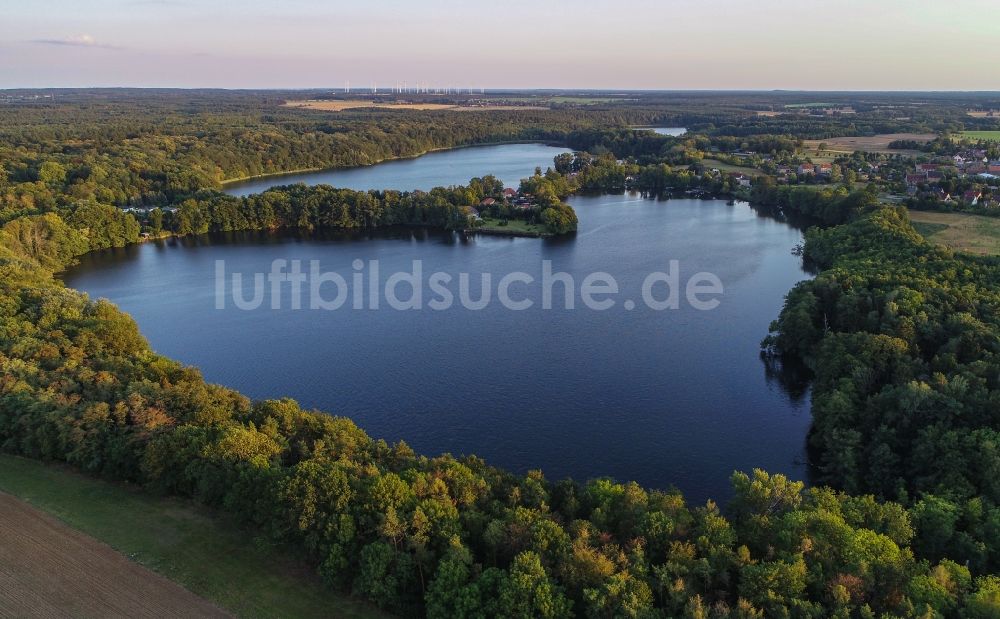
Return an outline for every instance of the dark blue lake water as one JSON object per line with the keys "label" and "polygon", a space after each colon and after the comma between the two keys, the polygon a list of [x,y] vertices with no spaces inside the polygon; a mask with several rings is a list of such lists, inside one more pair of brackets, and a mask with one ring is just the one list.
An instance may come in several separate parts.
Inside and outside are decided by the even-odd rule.
{"label": "dark blue lake water", "polygon": [[365,167],[327,170],[263,177],[226,184],[225,192],[241,196],[262,192],[271,186],[303,182],[310,185],[325,184],[356,190],[386,189],[409,190],[429,190],[437,186],[466,184],[471,178],[491,174],[502,180],[507,187],[517,187],[521,179],[532,174],[537,165],[544,169],[553,165],[553,158],[568,149],[540,144],[505,144],[490,146],[480,146],[433,152],[416,158],[396,160]]}
{"label": "dark blue lake water", "polygon": [[684,135],[687,131],[686,128],[672,127],[651,127],[650,130],[659,135],[663,135],[677,137]]}
{"label": "dark blue lake water", "polygon": [[[134,316],[156,351],[201,368],[208,380],[239,389],[254,398],[291,396],[304,405],[352,418],[373,437],[405,441],[422,453],[478,454],[492,464],[521,472],[540,467],[549,478],[610,476],[654,487],[676,485],[695,501],[729,497],[728,478],[733,471],[759,467],[805,480],[805,438],[809,423],[808,393],[800,382],[759,359],[758,346],[792,284],[807,277],[792,249],[803,239],[800,231],[737,202],[684,200],[659,201],[626,195],[571,198],[581,222],[576,236],[548,240],[456,235],[435,230],[388,230],[375,233],[252,233],[171,240],[89,255],[64,277],[69,286],[109,299]],[[395,271],[412,271],[413,260],[421,259],[424,280],[433,272],[451,273],[456,306],[440,312],[425,307],[414,311],[351,309],[351,301],[333,311],[291,309],[291,287],[280,289],[280,310],[269,309],[270,298],[257,310],[216,309],[216,262],[223,259],[227,273],[267,273],[275,259],[312,261],[352,282],[354,262],[378,260],[382,283]],[[725,289],[715,310],[701,311],[689,306],[681,289],[680,309],[652,310],[642,302],[641,288],[648,273],[667,270],[676,259],[682,286],[695,272],[715,273]],[[551,261],[553,271],[570,273],[578,290],[586,275],[600,270],[614,276],[620,288],[613,307],[603,312],[584,308],[577,290],[574,310],[565,309],[560,287],[554,287],[554,310],[541,308],[542,261]],[[495,300],[499,278],[517,270],[533,276],[535,284],[514,283],[510,296],[536,300],[532,308],[514,312]],[[475,312],[457,302],[459,273],[470,274],[472,298],[478,299],[480,275],[490,273],[494,302]],[[393,163],[364,170],[382,187],[400,186]],[[467,177],[506,167],[505,147],[494,147],[495,165],[485,164]],[[422,185],[447,182],[434,162]],[[654,297],[666,297],[666,285],[653,286]],[[415,167],[437,155],[406,162]]]}

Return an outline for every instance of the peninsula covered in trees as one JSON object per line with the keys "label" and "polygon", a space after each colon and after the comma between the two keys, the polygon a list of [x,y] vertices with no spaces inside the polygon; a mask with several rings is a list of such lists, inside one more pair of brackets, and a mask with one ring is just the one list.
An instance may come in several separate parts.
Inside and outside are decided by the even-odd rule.
{"label": "peninsula covered in trees", "polygon": [[[995,121],[967,111],[999,107],[985,95],[852,94],[649,94],[572,104],[554,99],[543,109],[456,112],[359,108],[336,112],[288,108],[281,93],[55,91],[37,99],[13,90],[0,97],[0,450],[29,457],[67,463],[87,473],[194,500],[223,511],[308,560],[327,583],[401,615],[437,617],[994,617],[1000,613],[1000,457],[1000,258],[965,255],[931,242],[912,226],[905,205],[905,170],[937,155],[917,149],[878,148],[837,154],[808,141],[912,132],[990,153],[987,139],[961,137],[963,131],[989,131]],[[287,186],[240,200],[218,192],[225,179],[293,169],[366,164],[443,147],[511,140],[543,140],[566,144],[575,152],[521,183],[543,206],[536,215],[556,233],[576,222],[561,202],[570,193],[637,191],[652,195],[727,195],[781,216],[810,218],[803,257],[817,267],[817,277],[794,288],[763,343],[763,354],[802,359],[813,372],[811,445],[820,478],[814,487],[760,470],[734,473],[730,504],[689,505],[678,492],[607,479],[551,481],[540,470],[516,476],[476,458],[416,454],[405,444],[372,439],[348,419],[303,410],[292,400],[252,401],[233,390],[205,383],[198,371],[153,353],[129,315],[60,285],[57,274],[84,252],[134,243],[144,232],[415,225],[463,228],[468,222],[463,206],[480,203],[499,189],[490,177],[423,193]],[[689,129],[678,138],[631,127],[652,123]]]}

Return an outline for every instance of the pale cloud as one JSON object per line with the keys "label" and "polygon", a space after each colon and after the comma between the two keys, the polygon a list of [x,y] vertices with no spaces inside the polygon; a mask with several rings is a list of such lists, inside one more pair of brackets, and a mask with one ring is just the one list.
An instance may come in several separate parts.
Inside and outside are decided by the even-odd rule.
{"label": "pale cloud", "polygon": [[61,46],[86,47],[106,49],[121,49],[120,47],[100,42],[92,36],[88,34],[82,34],[80,35],[55,39],[35,39],[31,42],[39,44]]}

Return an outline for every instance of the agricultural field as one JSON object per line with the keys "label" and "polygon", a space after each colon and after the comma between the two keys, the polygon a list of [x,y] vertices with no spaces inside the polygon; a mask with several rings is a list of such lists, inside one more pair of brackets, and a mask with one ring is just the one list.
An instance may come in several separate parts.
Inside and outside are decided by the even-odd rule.
{"label": "agricultural field", "polygon": [[303,109],[338,112],[354,109],[374,108],[383,109],[429,111],[447,110],[452,111],[503,110],[544,110],[549,108],[544,107],[527,105],[487,106],[477,106],[435,103],[407,103],[384,101],[385,102],[358,100],[299,100],[297,101],[286,101],[285,106]]}
{"label": "agricultural field", "polygon": [[981,255],[1000,255],[1000,218],[960,213],[945,213],[922,211],[910,211],[910,219],[917,231],[932,241],[962,252]]}
{"label": "agricultural field", "polygon": [[991,141],[1000,142],[1000,130],[996,130],[994,131],[970,131],[962,132],[961,136],[966,139],[973,140]]}
{"label": "agricultural field", "polygon": [[714,159],[703,159],[698,163],[706,169],[717,169],[723,173],[728,173],[732,172],[739,173],[752,177],[756,177],[763,174],[760,169],[730,164]]}
{"label": "agricultural field", "polygon": [[[604,104],[634,102],[638,99],[632,98],[597,96],[551,95],[539,95],[537,96],[501,96],[497,98],[505,103],[543,106],[549,106],[555,104],[581,106],[599,105]],[[491,105],[489,109],[496,109]]]}
{"label": "agricultural field", "polygon": [[506,222],[491,218],[483,218],[481,227],[477,230],[486,234],[520,236],[551,236],[551,234],[544,225],[529,223],[525,221],[516,219],[511,219]]}
{"label": "agricultural field", "polygon": [[229,614],[165,578],[131,561],[110,547],[68,526],[57,519],[8,494],[0,493],[0,617],[52,616],[106,616],[198,618],[227,618]]}
{"label": "agricultural field", "polygon": [[288,554],[188,502],[152,496],[122,485],[99,481],[62,468],[0,454],[0,616],[50,615],[55,616],[215,617],[329,617],[361,618],[385,616],[370,606],[330,591],[320,582],[310,567],[288,558]]}
{"label": "agricultural field", "polygon": [[[938,136],[934,134],[910,133],[894,133],[860,137],[836,137],[819,140],[804,140],[805,154],[816,153],[820,156],[833,156],[851,154],[857,151],[881,153],[907,154],[914,156],[921,153],[915,151],[893,150],[889,148],[889,144],[898,140],[910,140],[920,142],[929,142]],[[820,144],[825,144],[826,148],[820,149]]]}

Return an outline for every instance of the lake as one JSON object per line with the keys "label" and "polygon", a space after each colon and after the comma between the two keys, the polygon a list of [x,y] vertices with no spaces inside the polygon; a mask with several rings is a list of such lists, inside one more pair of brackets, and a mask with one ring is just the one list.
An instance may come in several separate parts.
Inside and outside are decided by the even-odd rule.
{"label": "lake", "polygon": [[652,131],[659,135],[678,137],[687,133],[687,129],[679,127],[633,127],[634,129],[647,130]]}
{"label": "lake", "polygon": [[553,158],[560,153],[569,152],[566,148],[537,144],[504,144],[500,145],[468,147],[432,152],[417,158],[395,160],[372,166],[336,169],[260,177],[226,184],[224,191],[232,195],[243,196],[264,191],[271,186],[297,183],[316,184],[328,184],[338,187],[364,191],[373,189],[428,190],[438,186],[463,185],[474,177],[492,174],[502,181],[506,187],[517,187],[521,179],[532,175],[538,165],[544,170],[553,165]]}
{"label": "lake", "polygon": [[[678,486],[693,501],[728,498],[730,473],[759,467],[805,480],[805,439],[810,422],[807,387],[793,373],[772,367],[759,357],[759,345],[790,287],[807,276],[792,249],[803,239],[799,229],[758,213],[747,204],[708,200],[653,200],[631,195],[571,198],[581,222],[576,236],[543,240],[459,235],[437,230],[392,229],[374,232],[250,233],[175,239],[86,255],[64,278],[69,286],[112,300],[135,318],[156,351],[200,368],[208,380],[233,387],[254,398],[291,396],[304,405],[352,418],[373,437],[405,441],[420,453],[478,454],[492,464],[520,472],[540,467],[549,478],[610,476],[652,487]],[[512,311],[496,301],[477,311],[457,305],[445,310],[351,309],[350,302],[335,311],[292,309],[290,288],[281,288],[279,309],[238,310],[230,299],[223,310],[215,309],[216,261],[223,260],[227,273],[267,273],[276,259],[311,261],[351,282],[355,261],[378,261],[382,283],[392,272],[412,270],[414,259],[420,259],[424,276],[436,272],[471,275],[473,299],[478,299],[480,275],[493,274],[492,290],[503,275],[518,271],[534,276],[536,284],[514,283],[511,297],[536,299],[545,260],[554,271],[571,274],[578,289],[587,275],[601,270],[615,277],[621,292],[612,308],[602,311],[585,308],[577,294],[574,309],[566,309],[559,284],[555,288],[553,307]],[[637,302],[647,274],[668,270],[676,259],[682,285],[697,272],[715,273],[724,288],[717,308],[704,312],[683,301],[678,309],[656,310],[641,301],[629,312],[626,301]],[[431,160],[426,174],[440,183],[440,153],[407,162],[411,183],[427,184],[412,168]],[[399,187],[395,163],[365,169],[372,183]],[[475,169],[469,176],[515,168],[502,155],[523,150],[491,147],[500,160]],[[666,285],[653,289],[659,299],[666,296]]]}

